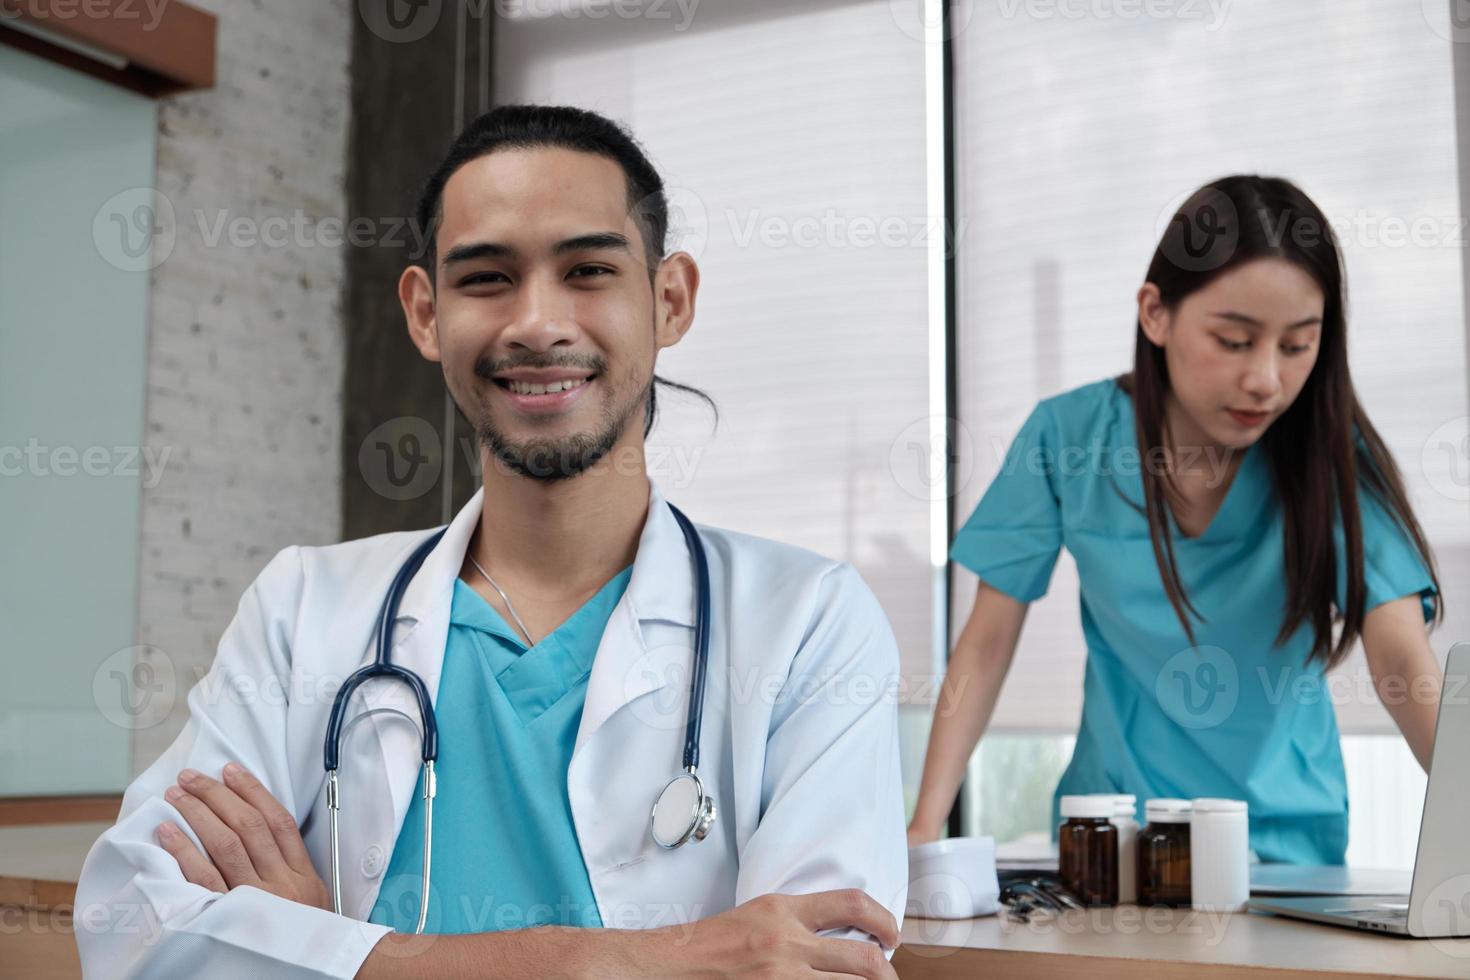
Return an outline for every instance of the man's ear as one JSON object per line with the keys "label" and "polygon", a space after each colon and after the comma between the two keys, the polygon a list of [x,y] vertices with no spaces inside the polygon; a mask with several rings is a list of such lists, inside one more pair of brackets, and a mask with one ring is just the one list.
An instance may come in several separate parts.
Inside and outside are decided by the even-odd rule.
{"label": "man's ear", "polygon": [[1169,334],[1172,315],[1162,300],[1160,291],[1156,285],[1146,281],[1140,288],[1137,298],[1138,304],[1138,321],[1147,338],[1156,346],[1163,347]]}
{"label": "man's ear", "polygon": [[441,360],[438,337],[434,290],[427,271],[418,265],[411,265],[404,269],[398,284],[398,295],[404,312],[410,338],[425,359],[435,363]]}
{"label": "man's ear", "polygon": [[660,264],[653,283],[655,337],[658,349],[669,347],[679,342],[692,325],[700,276],[698,267],[693,257],[685,252],[676,252],[663,260]]}

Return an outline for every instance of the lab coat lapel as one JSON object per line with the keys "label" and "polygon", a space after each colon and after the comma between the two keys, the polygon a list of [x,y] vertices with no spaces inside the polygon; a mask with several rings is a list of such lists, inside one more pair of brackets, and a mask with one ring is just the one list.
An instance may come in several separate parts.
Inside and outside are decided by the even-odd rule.
{"label": "lab coat lapel", "polygon": [[[689,642],[647,645],[641,624],[657,620],[692,627],[694,618],[694,586],[691,556],[682,532],[658,488],[650,480],[650,501],[629,584],[609,619],[594,659],[573,756],[574,763],[582,748],[617,711],[642,696],[678,681],[687,687],[692,650]],[[672,725],[675,730],[683,724],[685,705],[678,703],[679,720]],[[653,726],[662,730],[670,729],[669,719],[659,718]]]}
{"label": "lab coat lapel", "polygon": [[[366,757],[377,756],[366,769],[378,771],[393,805],[388,808],[381,790],[364,799],[343,799],[343,810],[372,816],[343,822],[344,912],[366,918],[381,882],[381,871],[366,883],[358,870],[360,856],[376,845],[382,863],[391,855],[418,782],[422,762],[417,703],[405,684],[374,679],[364,697],[373,736],[362,736]],[[426,686],[433,704],[437,705],[453,588],[481,511],[483,488],[462,508],[411,581],[401,601],[395,623],[392,662],[417,673]],[[414,723],[407,723],[387,710],[405,713]],[[364,882],[363,892],[352,896],[353,884]],[[370,647],[364,662],[371,661],[374,651]]]}

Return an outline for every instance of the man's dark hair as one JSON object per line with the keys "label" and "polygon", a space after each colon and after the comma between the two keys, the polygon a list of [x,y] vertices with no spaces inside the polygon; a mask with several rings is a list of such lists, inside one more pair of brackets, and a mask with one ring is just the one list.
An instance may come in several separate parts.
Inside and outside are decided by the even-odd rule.
{"label": "man's dark hair", "polygon": [[436,237],[442,218],[442,195],[447,182],[463,165],[501,149],[563,148],[603,156],[620,165],[626,179],[628,206],[643,239],[651,279],[664,255],[668,226],[668,210],[662,179],[630,132],[618,123],[592,111],[574,107],[512,104],[500,106],[474,119],[452,143],[445,158],[423,186],[414,215],[424,236],[426,269],[433,280],[437,252]]}
{"label": "man's dark hair", "polygon": [[[595,112],[570,106],[512,104],[496,107],[473,120],[452,143],[446,155],[422,187],[414,214],[425,244],[424,265],[432,284],[436,282],[437,232],[442,220],[442,195],[448,180],[464,165],[496,151],[510,149],[562,148],[604,156],[618,164],[626,177],[628,207],[642,237],[651,284],[664,254],[668,229],[668,207],[662,179],[632,134],[622,125]],[[701,390],[656,376],[650,386],[644,428],[645,438],[652,429],[656,418],[656,390],[659,385],[694,395],[707,403],[718,421],[718,410],[711,398]]]}

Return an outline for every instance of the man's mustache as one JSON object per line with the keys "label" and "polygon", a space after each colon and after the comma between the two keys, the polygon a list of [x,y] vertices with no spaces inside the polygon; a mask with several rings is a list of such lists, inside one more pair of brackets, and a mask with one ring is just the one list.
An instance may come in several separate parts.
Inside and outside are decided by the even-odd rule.
{"label": "man's mustache", "polygon": [[549,355],[540,353],[532,353],[527,355],[498,359],[480,358],[475,365],[475,375],[480,379],[490,381],[498,374],[506,371],[523,368],[540,369],[555,369],[559,368],[581,370],[600,374],[606,370],[606,360],[600,356],[584,354]]}

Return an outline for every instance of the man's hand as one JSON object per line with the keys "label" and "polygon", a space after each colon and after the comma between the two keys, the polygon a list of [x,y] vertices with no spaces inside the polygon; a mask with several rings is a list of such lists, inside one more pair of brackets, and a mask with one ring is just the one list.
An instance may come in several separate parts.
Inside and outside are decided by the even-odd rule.
{"label": "man's hand", "polygon": [[221,782],[187,768],[179,773],[179,786],[170,787],[164,797],[181,812],[208,852],[202,854],[186,834],[171,822],[162,823],[157,830],[159,842],[176,860],[188,881],[221,893],[246,884],[296,902],[328,910],[332,909],[331,893],[312,864],[294,819],[258,780],[233,762],[225,767]]}
{"label": "man's hand", "polygon": [[[778,977],[840,974],[879,980],[896,980],[897,976],[882,950],[896,948],[901,938],[896,922],[888,910],[860,889],[845,889],[802,895],[766,894],[723,913],[685,925],[666,927],[630,937],[636,943],[629,975],[652,976],[678,976],[702,974],[726,977]],[[817,932],[850,927],[865,931],[879,942],[819,936]]]}

